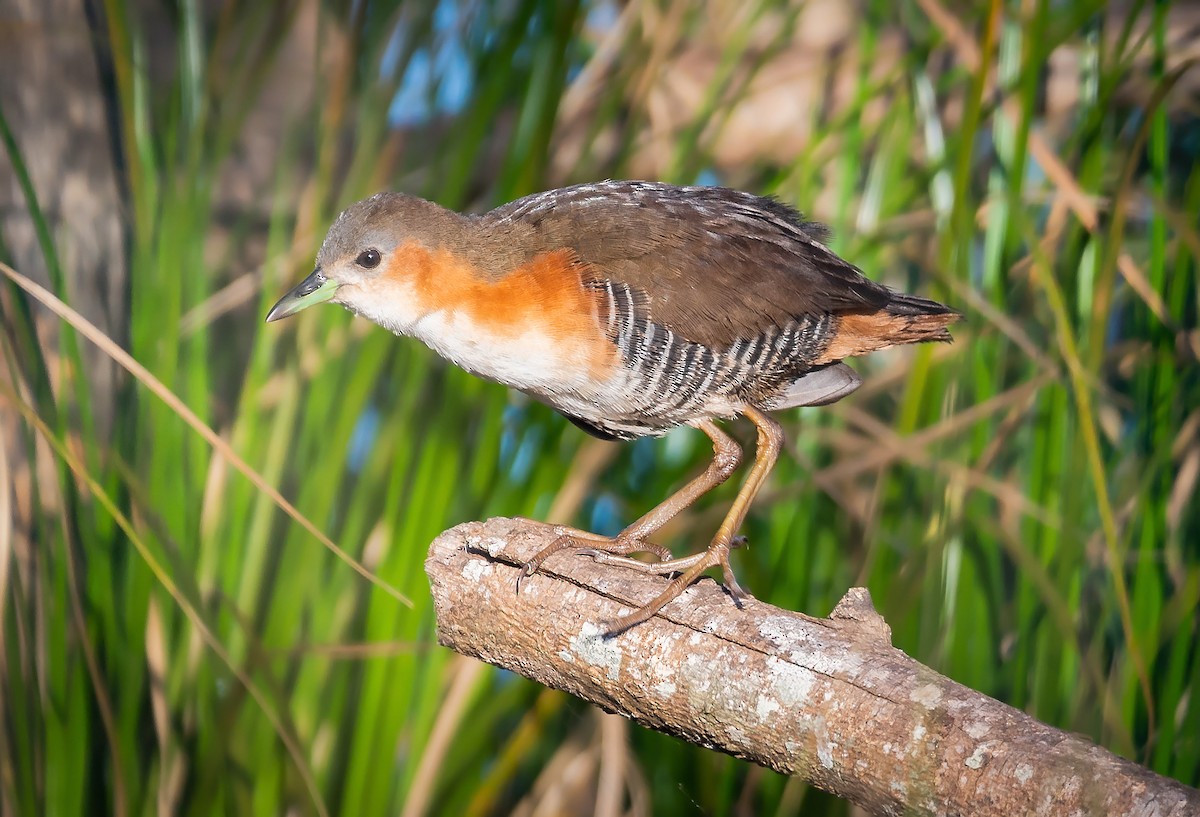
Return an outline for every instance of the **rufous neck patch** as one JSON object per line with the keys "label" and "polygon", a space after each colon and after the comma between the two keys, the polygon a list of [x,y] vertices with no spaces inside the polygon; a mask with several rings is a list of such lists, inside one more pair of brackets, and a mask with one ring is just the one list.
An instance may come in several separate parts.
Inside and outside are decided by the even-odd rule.
{"label": "rufous neck patch", "polygon": [[421,316],[439,312],[454,320],[457,326],[470,326],[479,337],[494,338],[497,342],[538,333],[588,367],[604,368],[615,363],[615,351],[600,328],[595,292],[582,287],[582,266],[573,250],[566,248],[539,254],[525,264],[497,277],[447,248],[431,250],[416,242],[409,242],[397,248],[382,278],[411,293],[414,311]]}

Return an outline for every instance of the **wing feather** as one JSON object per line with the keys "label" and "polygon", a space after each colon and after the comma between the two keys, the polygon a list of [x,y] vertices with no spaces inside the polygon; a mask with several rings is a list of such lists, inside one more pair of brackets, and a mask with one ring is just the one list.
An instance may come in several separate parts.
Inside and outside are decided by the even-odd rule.
{"label": "wing feather", "polygon": [[827,230],[777,200],[717,187],[681,187],[649,182],[606,182],[560,189],[518,200],[483,216],[480,223],[501,243],[544,251],[570,246],[583,262],[582,268],[594,288],[610,281],[633,290],[640,317],[670,329],[683,339],[717,349],[725,349],[806,316],[873,313],[888,304],[892,291],[866,278],[860,270],[836,256],[823,244]]}

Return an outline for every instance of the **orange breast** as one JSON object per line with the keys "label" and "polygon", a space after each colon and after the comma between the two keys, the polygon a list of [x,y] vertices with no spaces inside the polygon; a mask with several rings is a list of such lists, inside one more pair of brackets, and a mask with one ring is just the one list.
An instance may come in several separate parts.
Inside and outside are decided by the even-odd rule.
{"label": "orange breast", "polygon": [[595,295],[582,286],[581,263],[572,250],[564,249],[540,254],[528,263],[494,279],[448,249],[431,251],[412,241],[398,248],[383,275],[406,282],[420,312],[441,313],[451,325],[468,327],[479,338],[497,345],[496,352],[501,355],[505,344],[527,347],[541,336],[549,346],[539,358],[560,358],[563,366],[572,365],[586,371],[587,376],[603,380],[619,365],[617,351],[605,336],[600,323]]}

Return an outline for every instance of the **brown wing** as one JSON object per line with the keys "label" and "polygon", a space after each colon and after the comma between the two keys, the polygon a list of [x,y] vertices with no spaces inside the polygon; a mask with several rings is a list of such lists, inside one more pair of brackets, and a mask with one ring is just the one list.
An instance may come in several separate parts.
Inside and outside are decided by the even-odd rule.
{"label": "brown wing", "polygon": [[894,297],[892,291],[866,278],[857,268],[837,257],[821,243],[826,231],[820,225],[804,221],[798,212],[777,201],[723,188],[674,186],[645,182],[606,182],[561,189],[521,199],[489,213],[480,220],[496,238],[497,246],[520,246],[541,251],[570,246],[597,281],[610,281],[632,289],[645,319],[668,328],[684,339],[720,350],[807,317],[878,312]]}

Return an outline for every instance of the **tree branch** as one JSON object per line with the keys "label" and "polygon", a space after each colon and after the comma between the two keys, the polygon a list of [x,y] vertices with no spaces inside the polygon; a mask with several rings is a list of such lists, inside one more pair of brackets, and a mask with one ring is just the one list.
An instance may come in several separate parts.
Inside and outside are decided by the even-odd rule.
{"label": "tree branch", "polygon": [[826,619],[815,619],[749,599],[740,610],[716,582],[702,580],[650,621],[607,639],[602,624],[654,598],[665,580],[569,553],[555,555],[515,593],[519,566],[554,538],[554,527],[523,520],[494,519],[451,528],[433,543],[426,565],[436,606],[441,644],[565,691],[652,728],[796,776],[879,814],[956,814],[989,815],[1044,814],[1185,816],[1200,814],[1200,792],[1163,777],[954,682],[890,646],[890,629],[876,611],[865,588],[853,588]]}

